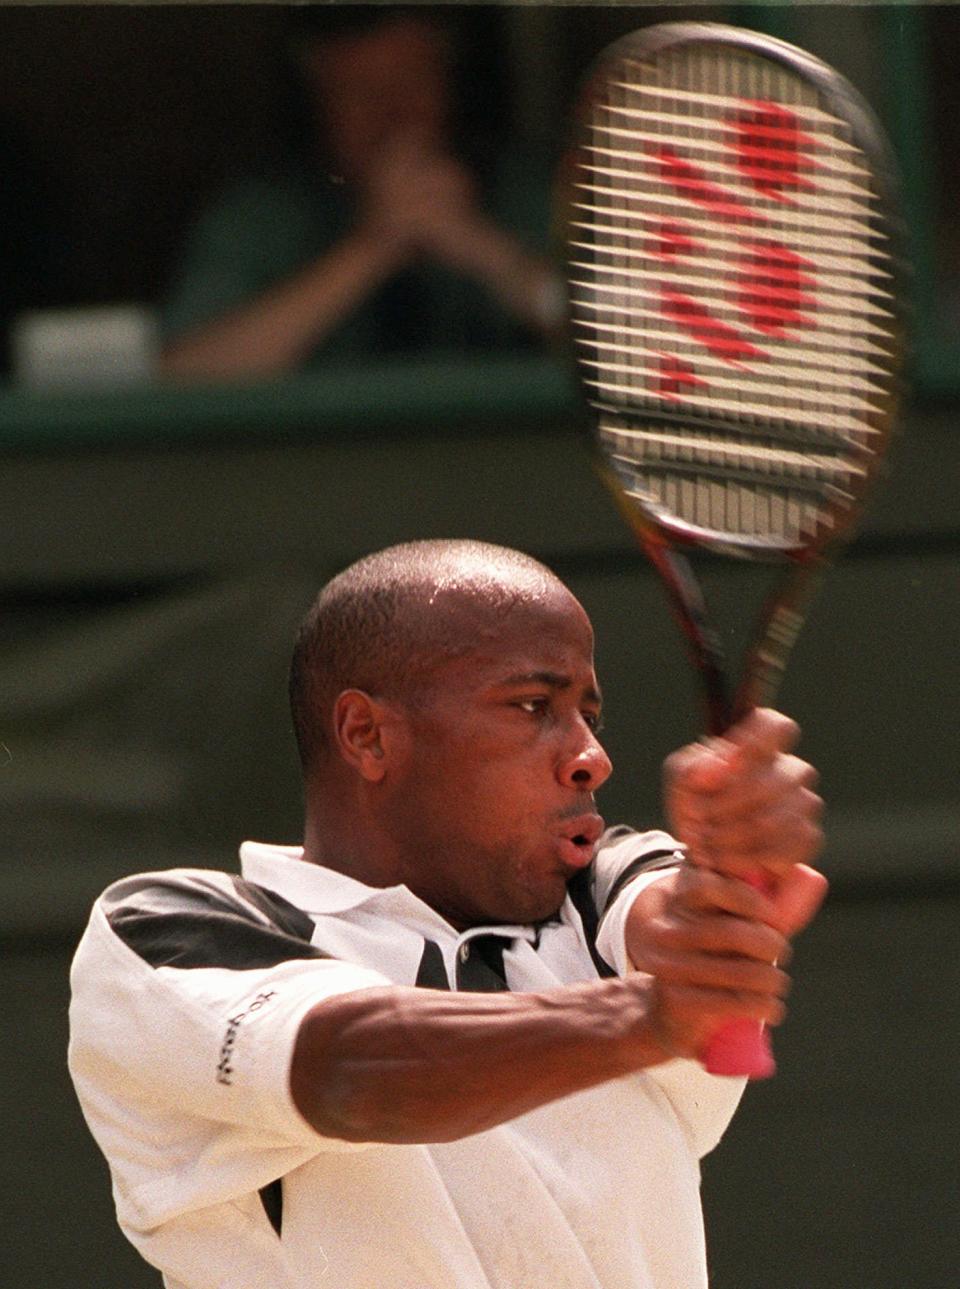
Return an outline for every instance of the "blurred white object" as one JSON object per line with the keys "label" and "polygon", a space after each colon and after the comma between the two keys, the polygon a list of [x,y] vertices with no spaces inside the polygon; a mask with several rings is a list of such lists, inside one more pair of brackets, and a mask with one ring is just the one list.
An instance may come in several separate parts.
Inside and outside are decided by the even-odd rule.
{"label": "blurred white object", "polygon": [[131,385],[151,380],[155,372],[158,340],[155,316],[151,310],[136,304],[98,307],[32,311],[21,314],[13,324],[11,342],[13,376],[18,384],[33,388],[99,388]]}

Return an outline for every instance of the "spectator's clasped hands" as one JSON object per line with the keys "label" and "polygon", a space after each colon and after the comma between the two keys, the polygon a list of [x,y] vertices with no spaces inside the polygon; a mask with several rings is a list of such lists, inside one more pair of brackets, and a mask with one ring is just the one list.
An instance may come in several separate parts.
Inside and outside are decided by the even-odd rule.
{"label": "spectator's clasped hands", "polygon": [[482,217],[476,203],[475,185],[466,167],[452,155],[426,146],[416,135],[400,134],[388,140],[367,175],[364,190],[363,220],[371,235],[392,242],[411,256],[422,255],[444,261],[451,259]]}
{"label": "spectator's clasped hands", "polygon": [[388,139],[365,177],[360,227],[372,244],[392,250],[394,262],[401,265],[422,257],[483,284],[516,316],[545,331],[555,326],[552,271],[547,264],[529,253],[511,233],[499,227],[481,206],[473,176],[456,157],[429,144],[414,133],[399,132]]}

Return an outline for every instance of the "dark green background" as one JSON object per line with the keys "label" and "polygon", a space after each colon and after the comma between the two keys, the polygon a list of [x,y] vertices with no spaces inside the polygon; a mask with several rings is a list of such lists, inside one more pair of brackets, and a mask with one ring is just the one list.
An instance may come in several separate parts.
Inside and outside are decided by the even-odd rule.
{"label": "dark green background", "polygon": [[[232,442],[10,452],[0,475],[0,502],[15,538],[0,555],[8,591],[0,664],[5,765],[0,780],[5,833],[3,992],[9,1021],[2,1054],[7,1115],[5,1285],[109,1289],[155,1283],[113,1229],[105,1170],[80,1120],[64,1070],[66,967],[88,903],[112,875],[175,863],[230,866],[242,837],[297,840],[300,801],[282,686],[293,627],[321,580],[356,554],[413,535],[470,535],[516,545],[540,555],[566,576],[594,617],[615,774],[602,800],[607,818],[656,822],[659,765],[665,752],[698,732],[695,691],[658,587],[630,544],[592,474],[572,417],[547,404],[540,418],[525,408],[519,369],[512,404],[499,369],[469,374],[474,399],[488,377],[500,393],[500,411],[488,421],[456,415],[458,372],[434,372],[451,397],[434,424],[369,423],[363,432],[327,421],[282,447],[251,423]],[[954,1283],[957,1248],[957,1006],[960,954],[956,925],[958,559],[952,504],[959,456],[952,411],[911,408],[891,473],[862,536],[828,578],[798,645],[781,702],[805,727],[804,753],[822,768],[830,841],[825,861],[835,895],[799,946],[791,1020],[776,1038],[782,1071],[774,1082],[752,1090],[727,1139],[705,1165],[705,1198],[717,1289],[943,1288]],[[710,567],[706,580],[730,640],[738,639],[760,580],[752,569]]]}
{"label": "dark green background", "polygon": [[[562,372],[545,359],[327,372],[241,390],[149,390],[54,397],[0,388],[0,817],[3,821],[2,992],[6,1020],[0,1054],[6,1144],[0,1162],[5,1219],[0,1284],[21,1289],[136,1289],[159,1284],[114,1229],[107,1174],[75,1106],[65,1069],[67,965],[91,900],[114,875],[176,864],[231,866],[243,837],[297,841],[300,800],[283,688],[292,630],[321,581],[360,553],[409,537],[467,535],[518,546],[543,558],[571,583],[594,618],[615,773],[602,802],[608,819],[657,823],[659,766],[664,754],[699,731],[696,693],[661,594],[592,474]],[[832,898],[798,946],[790,1021],[778,1035],[779,1077],[751,1090],[727,1138],[703,1166],[714,1289],[947,1289],[957,1283],[960,1122],[958,1099],[960,744],[957,717],[960,562],[957,326],[936,287],[951,265],[933,207],[956,183],[927,73],[933,59],[951,66],[948,23],[933,42],[930,11],[739,7],[739,13],[805,42],[879,89],[906,170],[926,180],[911,187],[911,230],[919,252],[919,334],[912,391],[888,472],[860,536],[827,579],[797,646],[780,702],[804,726],[803,752],[822,769]],[[149,234],[128,269],[131,291],[155,282],[171,230],[143,212],[161,190],[146,182],[183,163],[185,135],[150,168],[117,133],[95,178],[110,193],[109,158],[126,159],[144,184],[137,199],[86,209],[91,232],[81,260],[90,283],[106,262],[93,234],[143,222]],[[22,52],[33,38],[26,11],[0,14],[3,107],[20,106],[55,137],[55,102],[46,117]],[[710,565],[705,578],[729,645],[737,647],[765,578],[752,569]],[[259,39],[256,15],[233,27],[224,11],[213,16],[222,57],[210,64],[210,94],[238,93],[232,73]],[[580,37],[628,22],[577,10],[556,47],[569,61]],[[178,16],[161,51],[169,67],[203,62]],[[113,52],[100,10],[59,48]],[[546,86],[514,106],[532,130],[555,122]],[[550,45],[554,19],[540,10],[515,25]],[[104,82],[95,123],[108,120],[123,98]],[[146,69],[160,28],[128,43]],[[77,73],[61,104],[98,83]],[[218,117],[193,142],[211,148]],[[59,108],[66,140],[79,131]]]}

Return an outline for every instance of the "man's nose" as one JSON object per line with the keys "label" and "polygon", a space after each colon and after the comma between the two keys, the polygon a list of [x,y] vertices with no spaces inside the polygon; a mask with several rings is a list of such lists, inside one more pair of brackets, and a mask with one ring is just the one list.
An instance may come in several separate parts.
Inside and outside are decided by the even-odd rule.
{"label": "man's nose", "polygon": [[559,777],[564,784],[582,791],[594,792],[605,782],[612,772],[612,763],[592,729],[583,722],[580,727],[579,736],[563,758],[559,770]]}

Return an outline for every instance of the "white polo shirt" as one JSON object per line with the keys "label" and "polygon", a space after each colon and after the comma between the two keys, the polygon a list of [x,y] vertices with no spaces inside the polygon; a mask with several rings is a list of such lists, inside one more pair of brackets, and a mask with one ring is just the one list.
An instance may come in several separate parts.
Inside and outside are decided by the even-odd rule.
{"label": "white polo shirt", "polygon": [[[88,1123],[110,1166],[119,1224],[147,1260],[161,1269],[168,1289],[588,1289],[695,1289],[707,1285],[697,1158],[715,1145],[736,1107],[744,1081],[710,1077],[694,1062],[674,1061],[560,1100],[485,1132],[438,1145],[353,1144],[320,1136],[302,1119],[289,1094],[289,1068],[298,1028],[305,1013],[324,997],[388,983],[453,988],[467,984],[471,940],[492,931],[502,935],[505,986],[514,991],[551,989],[598,976],[581,917],[568,897],[556,919],[535,926],[481,927],[459,933],[405,887],[376,889],[303,861],[299,849],[244,844],[241,877],[205,870],[175,870],[123,879],[100,897],[75,957],[72,973],[70,1069]],[[597,908],[604,911],[595,948],[617,973],[627,970],[622,923],[644,877],[617,883],[651,855],[673,864],[677,845],[664,834],[615,830],[603,840],[590,876]]]}

